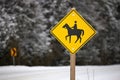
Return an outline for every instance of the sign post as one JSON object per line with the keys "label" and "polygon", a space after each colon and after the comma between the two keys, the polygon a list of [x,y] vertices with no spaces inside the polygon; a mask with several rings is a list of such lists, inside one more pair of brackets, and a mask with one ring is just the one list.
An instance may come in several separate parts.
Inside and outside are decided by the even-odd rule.
{"label": "sign post", "polygon": [[11,57],[13,58],[13,65],[15,65],[15,57]]}
{"label": "sign post", "polygon": [[15,58],[17,55],[16,48],[11,48],[10,53],[12,57],[13,63],[14,66],[15,64]]}
{"label": "sign post", "polygon": [[75,71],[76,59],[76,54],[70,54],[70,80],[75,80]]}
{"label": "sign post", "polygon": [[68,12],[68,14],[51,29],[50,32],[67,50],[71,53],[70,56],[70,80],[75,80],[75,69],[76,57],[75,53],[77,53],[77,51],[85,45],[96,33],[95,29],[78,13],[75,9],[76,8],[72,8],[70,12]]}

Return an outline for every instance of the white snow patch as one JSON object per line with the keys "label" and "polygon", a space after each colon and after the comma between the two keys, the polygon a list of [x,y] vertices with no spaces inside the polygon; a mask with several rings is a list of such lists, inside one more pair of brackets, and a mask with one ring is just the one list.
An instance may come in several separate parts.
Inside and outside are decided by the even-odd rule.
{"label": "white snow patch", "polygon": [[[59,67],[45,67],[43,66],[39,67],[35,67],[19,66],[3,66],[1,67],[0,68],[0,80],[57,80],[55,79],[60,80],[70,80],[70,68],[69,66]],[[120,65],[114,65],[110,66],[76,66],[76,80],[116,80],[120,80]],[[88,71],[88,75],[87,73]],[[89,79],[88,78],[89,76]]]}

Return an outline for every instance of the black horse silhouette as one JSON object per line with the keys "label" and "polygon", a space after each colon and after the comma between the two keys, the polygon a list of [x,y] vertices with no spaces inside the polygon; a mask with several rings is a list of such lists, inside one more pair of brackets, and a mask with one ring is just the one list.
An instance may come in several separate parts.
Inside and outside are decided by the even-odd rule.
{"label": "black horse silhouette", "polygon": [[76,35],[77,37],[76,42],[75,40],[75,44],[80,38],[80,43],[82,39],[81,36],[82,35],[83,37],[84,33],[84,30],[80,29],[71,29],[69,25],[67,23],[62,27],[65,28],[66,28],[68,32],[68,34],[69,35],[65,36],[66,41],[68,36],[69,38],[70,36],[69,41],[70,44],[71,42],[71,36],[74,35],[72,36]]}

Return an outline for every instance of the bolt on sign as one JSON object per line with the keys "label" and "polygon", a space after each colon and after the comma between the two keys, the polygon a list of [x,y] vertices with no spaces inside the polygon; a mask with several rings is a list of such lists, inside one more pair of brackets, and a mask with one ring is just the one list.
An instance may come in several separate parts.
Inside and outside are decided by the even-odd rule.
{"label": "bolt on sign", "polygon": [[70,53],[74,54],[89,41],[96,33],[95,29],[78,13],[75,9],[72,9],[59,23],[58,21],[58,24],[53,27],[50,31],[53,36],[67,49]]}
{"label": "bolt on sign", "polygon": [[11,48],[10,52],[11,54],[11,56],[16,57],[17,55],[16,48]]}

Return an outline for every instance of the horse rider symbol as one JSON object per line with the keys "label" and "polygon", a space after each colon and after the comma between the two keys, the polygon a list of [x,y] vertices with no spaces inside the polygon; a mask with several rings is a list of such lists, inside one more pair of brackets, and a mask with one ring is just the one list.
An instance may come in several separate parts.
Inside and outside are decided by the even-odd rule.
{"label": "horse rider symbol", "polygon": [[[63,28],[66,28],[68,32],[68,35],[65,36],[66,41],[68,36],[69,37],[69,43],[71,43],[71,36],[77,36],[77,39],[76,40],[75,43],[80,39],[80,42],[81,42],[82,38],[81,38],[81,34],[83,36],[84,35],[84,30],[81,29],[77,29],[77,21],[76,20],[74,26],[71,29],[70,26],[67,23],[63,26]],[[73,29],[72,29],[73,28]]]}
{"label": "horse rider symbol", "polygon": [[77,30],[77,21],[75,21],[75,23],[73,27],[71,27],[75,29],[73,30]]}

